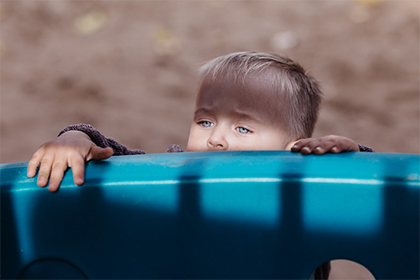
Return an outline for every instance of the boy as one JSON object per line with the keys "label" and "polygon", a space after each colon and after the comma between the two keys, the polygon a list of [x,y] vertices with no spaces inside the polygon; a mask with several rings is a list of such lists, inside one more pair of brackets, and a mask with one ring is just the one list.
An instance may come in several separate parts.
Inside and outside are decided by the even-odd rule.
{"label": "boy", "polygon": [[[368,148],[360,145],[345,137],[331,135],[315,139],[311,138],[317,118],[321,99],[321,92],[316,81],[298,64],[287,58],[272,54],[251,52],[238,52],[219,57],[209,62],[200,69],[200,86],[196,103],[196,108],[186,150],[191,151],[259,150],[290,150],[304,154],[323,154],[328,152],[337,153],[348,151],[372,151]],[[84,180],[84,170],[85,162],[94,159],[98,160],[105,159],[113,155],[145,154],[139,150],[130,150],[112,139],[106,138],[90,125],[79,124],[67,127],[60,133],[59,137],[42,145],[34,154],[28,165],[28,177],[35,177],[39,165],[38,186],[45,187],[49,183],[48,190],[56,192],[67,168],[72,167],[75,184],[82,185]],[[183,152],[182,148],[173,144],[166,152]]]}
{"label": "boy", "polygon": [[[336,153],[347,151],[372,151],[368,148],[357,144],[351,139],[333,135],[315,139],[311,138],[317,118],[321,99],[321,92],[316,81],[306,73],[300,65],[287,58],[265,53],[243,52],[231,54],[214,59],[201,68],[200,88],[197,96],[196,107],[186,151],[263,150],[290,150],[294,152],[322,154],[329,152]],[[105,137],[90,125],[80,124],[67,127],[60,133],[58,138],[44,144],[36,151],[28,165],[28,177],[34,177],[40,163],[38,185],[44,187],[49,183],[49,191],[57,191],[65,171],[70,166],[73,170],[74,182],[78,185],[83,185],[85,161],[105,159],[113,155],[145,154],[139,150],[129,150],[114,140]],[[328,279],[330,264],[326,263],[315,270],[315,279]],[[176,145],[171,145],[166,152],[183,152],[182,148]]]}

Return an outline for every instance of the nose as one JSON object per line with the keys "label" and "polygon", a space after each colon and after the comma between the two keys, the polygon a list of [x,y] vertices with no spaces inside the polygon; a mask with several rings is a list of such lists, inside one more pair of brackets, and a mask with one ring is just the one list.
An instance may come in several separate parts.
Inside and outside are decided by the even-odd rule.
{"label": "nose", "polygon": [[222,128],[215,128],[208,140],[207,143],[208,148],[212,150],[220,150],[220,151],[229,149],[228,148],[228,143],[226,140],[225,135]]}

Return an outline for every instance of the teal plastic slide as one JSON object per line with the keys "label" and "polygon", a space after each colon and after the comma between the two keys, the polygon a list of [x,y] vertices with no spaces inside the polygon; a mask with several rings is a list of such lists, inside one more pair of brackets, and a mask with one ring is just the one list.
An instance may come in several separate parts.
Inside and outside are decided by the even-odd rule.
{"label": "teal plastic slide", "polygon": [[361,263],[378,279],[419,279],[419,240],[420,156],[411,154],[353,153],[302,156],[289,152],[265,151],[209,152],[122,156],[88,163],[84,186],[74,186],[71,171],[67,172],[58,192],[54,193],[36,186],[36,178],[27,178],[26,173],[27,163],[0,164],[1,180],[1,279],[308,279],[317,266],[334,259],[345,259]]}

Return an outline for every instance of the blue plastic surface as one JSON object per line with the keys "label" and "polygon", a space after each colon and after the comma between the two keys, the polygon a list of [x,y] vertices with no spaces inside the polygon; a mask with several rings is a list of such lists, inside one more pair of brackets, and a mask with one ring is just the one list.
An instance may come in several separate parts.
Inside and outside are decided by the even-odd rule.
{"label": "blue plastic surface", "polygon": [[377,279],[419,279],[419,232],[420,156],[407,154],[347,153],[338,155],[308,156],[286,152],[211,152],[143,155],[114,157],[100,162],[90,162],[86,169],[86,183],[80,187],[73,184],[71,170],[67,172],[59,191],[55,194],[36,186],[36,178],[27,178],[26,163],[0,165],[1,180],[1,278],[41,278],[138,279],[142,278],[177,279],[210,279],[245,278],[308,279],[316,267],[329,260],[346,259],[358,262],[368,268]]}

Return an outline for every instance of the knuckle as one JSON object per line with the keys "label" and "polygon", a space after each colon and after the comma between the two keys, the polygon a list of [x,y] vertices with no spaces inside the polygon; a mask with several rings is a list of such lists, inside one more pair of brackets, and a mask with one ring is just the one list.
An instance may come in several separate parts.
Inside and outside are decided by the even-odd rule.
{"label": "knuckle", "polygon": [[50,177],[50,181],[54,182],[59,181],[61,181],[62,178],[64,173],[62,173],[64,172],[60,170],[56,170],[52,172]]}
{"label": "knuckle", "polygon": [[42,162],[40,162],[42,166],[46,166],[49,165],[47,166],[51,165],[52,161],[52,160],[46,157],[45,157],[40,161]]}
{"label": "knuckle", "polygon": [[28,163],[28,168],[37,168],[39,166],[40,162],[36,160],[30,160]]}
{"label": "knuckle", "polygon": [[51,165],[49,164],[41,163],[40,167],[39,168],[39,173],[42,174],[49,173],[51,170]]}
{"label": "knuckle", "polygon": [[49,165],[43,165],[41,164],[39,169],[39,173],[42,174],[49,173],[51,170],[51,166]]}
{"label": "knuckle", "polygon": [[66,168],[66,165],[64,163],[60,162],[55,162],[52,166],[52,167],[54,170],[58,169],[60,170]]}
{"label": "knuckle", "polygon": [[44,143],[40,148],[40,149],[45,150],[51,149],[51,148],[55,146],[53,141],[51,141]]}
{"label": "knuckle", "polygon": [[49,176],[50,178],[50,173],[48,172],[39,172],[39,176],[38,177],[39,179],[43,179],[48,180]]}
{"label": "knuckle", "polygon": [[41,157],[42,155],[41,151],[38,150],[32,155],[31,160],[36,160],[36,159]]}
{"label": "knuckle", "polygon": [[67,156],[70,158],[81,158],[83,157],[81,152],[80,151],[75,149],[72,149],[67,152]]}
{"label": "knuckle", "polygon": [[335,139],[331,139],[325,143],[328,144],[326,145],[333,146],[335,145],[339,142]]}
{"label": "knuckle", "polygon": [[308,142],[308,146],[313,147],[315,147],[321,144],[323,142],[318,140],[318,139],[313,139],[309,144]]}
{"label": "knuckle", "polygon": [[79,154],[75,154],[70,157],[69,158],[69,166],[72,166],[77,165],[84,164],[85,160],[86,159]]}

